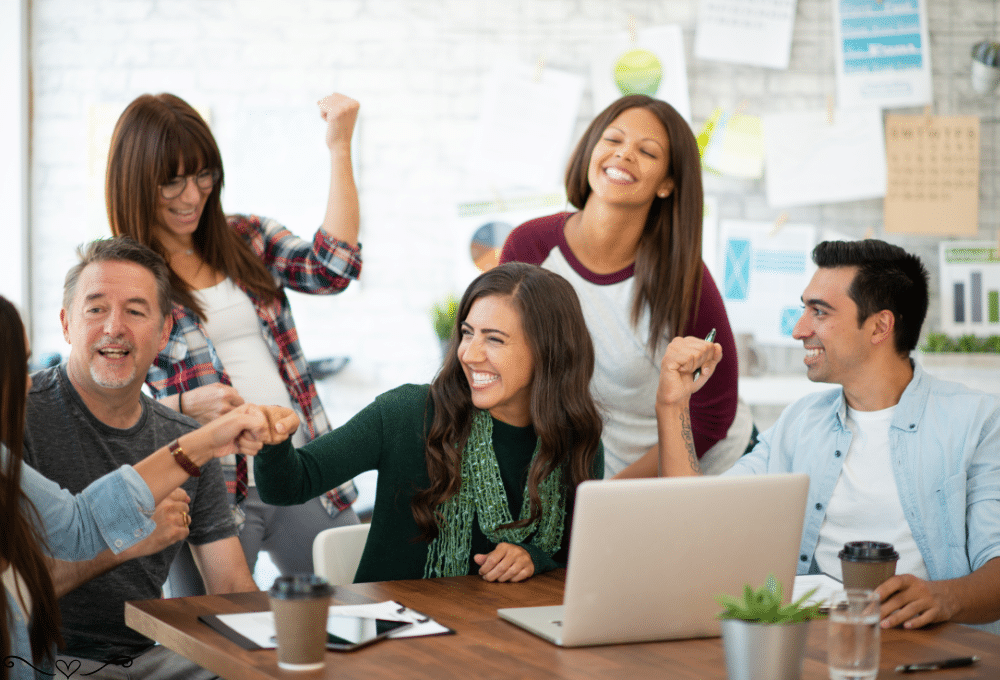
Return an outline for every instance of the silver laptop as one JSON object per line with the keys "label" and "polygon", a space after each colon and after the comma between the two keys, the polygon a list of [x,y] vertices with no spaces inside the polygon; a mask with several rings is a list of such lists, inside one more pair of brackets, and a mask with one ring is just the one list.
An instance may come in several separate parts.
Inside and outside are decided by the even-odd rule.
{"label": "silver laptop", "polygon": [[721,630],[716,615],[723,609],[714,599],[720,592],[739,596],[747,582],[759,588],[772,572],[783,587],[786,601],[792,592],[809,482],[806,474],[780,474],[739,477],[708,477],[590,481],[582,483],[577,491],[563,605],[498,609],[499,616],[562,647],[718,636]]}

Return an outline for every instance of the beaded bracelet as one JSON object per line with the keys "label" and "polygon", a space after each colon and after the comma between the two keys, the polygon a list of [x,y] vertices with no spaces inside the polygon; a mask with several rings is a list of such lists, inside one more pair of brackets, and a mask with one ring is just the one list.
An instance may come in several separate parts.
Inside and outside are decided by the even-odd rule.
{"label": "beaded bracelet", "polygon": [[201,474],[201,469],[196,465],[191,460],[184,452],[180,444],[178,439],[174,439],[168,446],[169,451],[179,466],[188,474],[193,477],[199,477]]}

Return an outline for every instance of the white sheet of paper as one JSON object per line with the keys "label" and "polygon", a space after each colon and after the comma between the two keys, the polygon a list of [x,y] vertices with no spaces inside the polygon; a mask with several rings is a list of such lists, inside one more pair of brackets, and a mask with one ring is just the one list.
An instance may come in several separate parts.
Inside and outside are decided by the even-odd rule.
{"label": "white sheet of paper", "polygon": [[[365,605],[334,605],[329,608],[329,616],[364,616],[396,621],[415,622],[414,626],[390,635],[391,638],[414,637],[446,633],[450,631],[432,619],[417,623],[424,617],[409,608],[400,613],[401,605],[393,600]],[[262,648],[276,648],[274,639],[275,631],[273,612],[269,611],[218,615],[219,620]]]}
{"label": "white sheet of paper", "polygon": [[830,0],[833,7],[838,103],[842,107],[862,107],[893,108],[926,105],[933,103],[926,0]]}
{"label": "white sheet of paper", "polygon": [[690,102],[682,31],[680,25],[662,25],[637,31],[634,44],[625,31],[593,45],[591,67],[595,110],[600,111],[625,94],[642,93],[668,102],[690,123]]}
{"label": "white sheet of paper", "polygon": [[502,190],[516,187],[543,188],[560,186],[584,87],[584,77],[555,69],[510,62],[503,62],[496,65],[486,78],[482,96],[480,114],[467,160],[471,184]]}
{"label": "white sheet of paper", "polygon": [[696,30],[694,52],[696,58],[783,69],[788,69],[796,4],[796,0],[700,0]]}
{"label": "white sheet of paper", "polygon": [[[219,135],[220,150],[225,163],[226,181],[223,205],[231,211],[249,213],[276,218],[299,236],[310,239],[321,221],[325,212],[330,180],[330,153],[324,142],[326,126],[315,103],[306,101],[283,107],[251,107],[238,109],[234,114],[232,135]],[[357,153],[357,140],[361,122],[355,129],[353,151]]]}
{"label": "white sheet of paper", "polygon": [[751,333],[759,343],[795,346],[799,344],[792,336],[792,330],[801,313],[800,296],[816,268],[811,259],[811,251],[815,245],[816,229],[811,225],[784,224],[773,236],[774,223],[733,220],[722,220],[720,224],[719,247],[720,252],[719,269],[722,276],[720,287],[733,333]]}
{"label": "white sheet of paper", "polygon": [[867,199],[885,196],[887,184],[885,142],[881,112],[876,108],[835,110],[831,124],[825,110],[801,111],[766,114],[763,118],[766,174],[766,193],[769,204],[774,208]]}
{"label": "white sheet of paper", "polygon": [[715,282],[716,286],[721,289],[722,283],[721,273],[719,267],[718,242],[719,216],[718,199],[715,195],[704,195],[702,247],[702,258]]}
{"label": "white sheet of paper", "polygon": [[822,574],[799,575],[795,577],[791,601],[794,602],[811,590],[815,588],[816,592],[807,600],[806,604],[820,603],[821,605],[827,604],[834,593],[843,589],[843,584],[831,576]]}

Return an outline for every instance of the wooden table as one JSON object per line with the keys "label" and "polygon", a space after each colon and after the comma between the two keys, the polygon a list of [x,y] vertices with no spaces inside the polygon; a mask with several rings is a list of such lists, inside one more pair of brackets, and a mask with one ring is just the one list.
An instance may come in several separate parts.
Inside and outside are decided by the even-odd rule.
{"label": "wooden table", "polygon": [[[275,678],[362,680],[426,678],[436,680],[486,678],[501,680],[563,678],[640,680],[647,678],[678,680],[726,680],[725,659],[720,638],[562,649],[503,621],[495,613],[499,607],[560,604],[562,600],[564,570],[535,577],[523,584],[490,584],[475,576],[337,586],[334,597],[336,605],[394,600],[424,613],[456,631],[456,635],[390,640],[350,653],[327,652],[326,669],[311,673],[279,671],[274,650],[245,651],[197,620],[197,615],[267,610],[267,593],[254,593],[126,602],[125,618],[129,626],[229,680],[263,680]],[[977,655],[982,659],[976,666],[935,672],[932,680],[952,680],[971,678],[1000,678],[999,638],[965,626],[948,624],[917,631],[883,630],[880,679],[909,677],[894,673],[896,665],[943,658]],[[812,623],[802,680],[827,680],[825,647],[826,624],[822,621]]]}

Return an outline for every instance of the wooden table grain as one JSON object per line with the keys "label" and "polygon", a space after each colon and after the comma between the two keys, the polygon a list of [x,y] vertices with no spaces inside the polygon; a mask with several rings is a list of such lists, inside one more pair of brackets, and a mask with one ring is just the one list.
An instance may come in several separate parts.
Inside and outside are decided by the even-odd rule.
{"label": "wooden table grain", "polygon": [[[561,570],[532,578],[522,584],[492,584],[474,576],[337,586],[334,597],[335,604],[354,604],[393,600],[426,614],[457,632],[453,635],[390,640],[350,653],[327,652],[325,669],[313,672],[289,672],[278,669],[274,650],[245,651],[197,620],[198,615],[267,610],[267,593],[252,593],[126,602],[126,621],[131,627],[229,680],[269,680],[275,678],[370,680],[409,678],[436,680],[479,678],[502,680],[593,679],[726,680],[725,658],[721,638],[715,638],[566,649],[555,646],[498,618],[496,610],[502,607],[561,604],[565,572]],[[945,624],[918,631],[883,630],[880,680],[905,677],[894,672],[896,665],[943,658],[977,655],[982,660],[971,667],[934,672],[932,680],[1000,679],[1000,655],[996,652],[1000,638],[959,624]],[[827,680],[825,647],[826,623],[821,621],[812,623],[802,680]]]}

